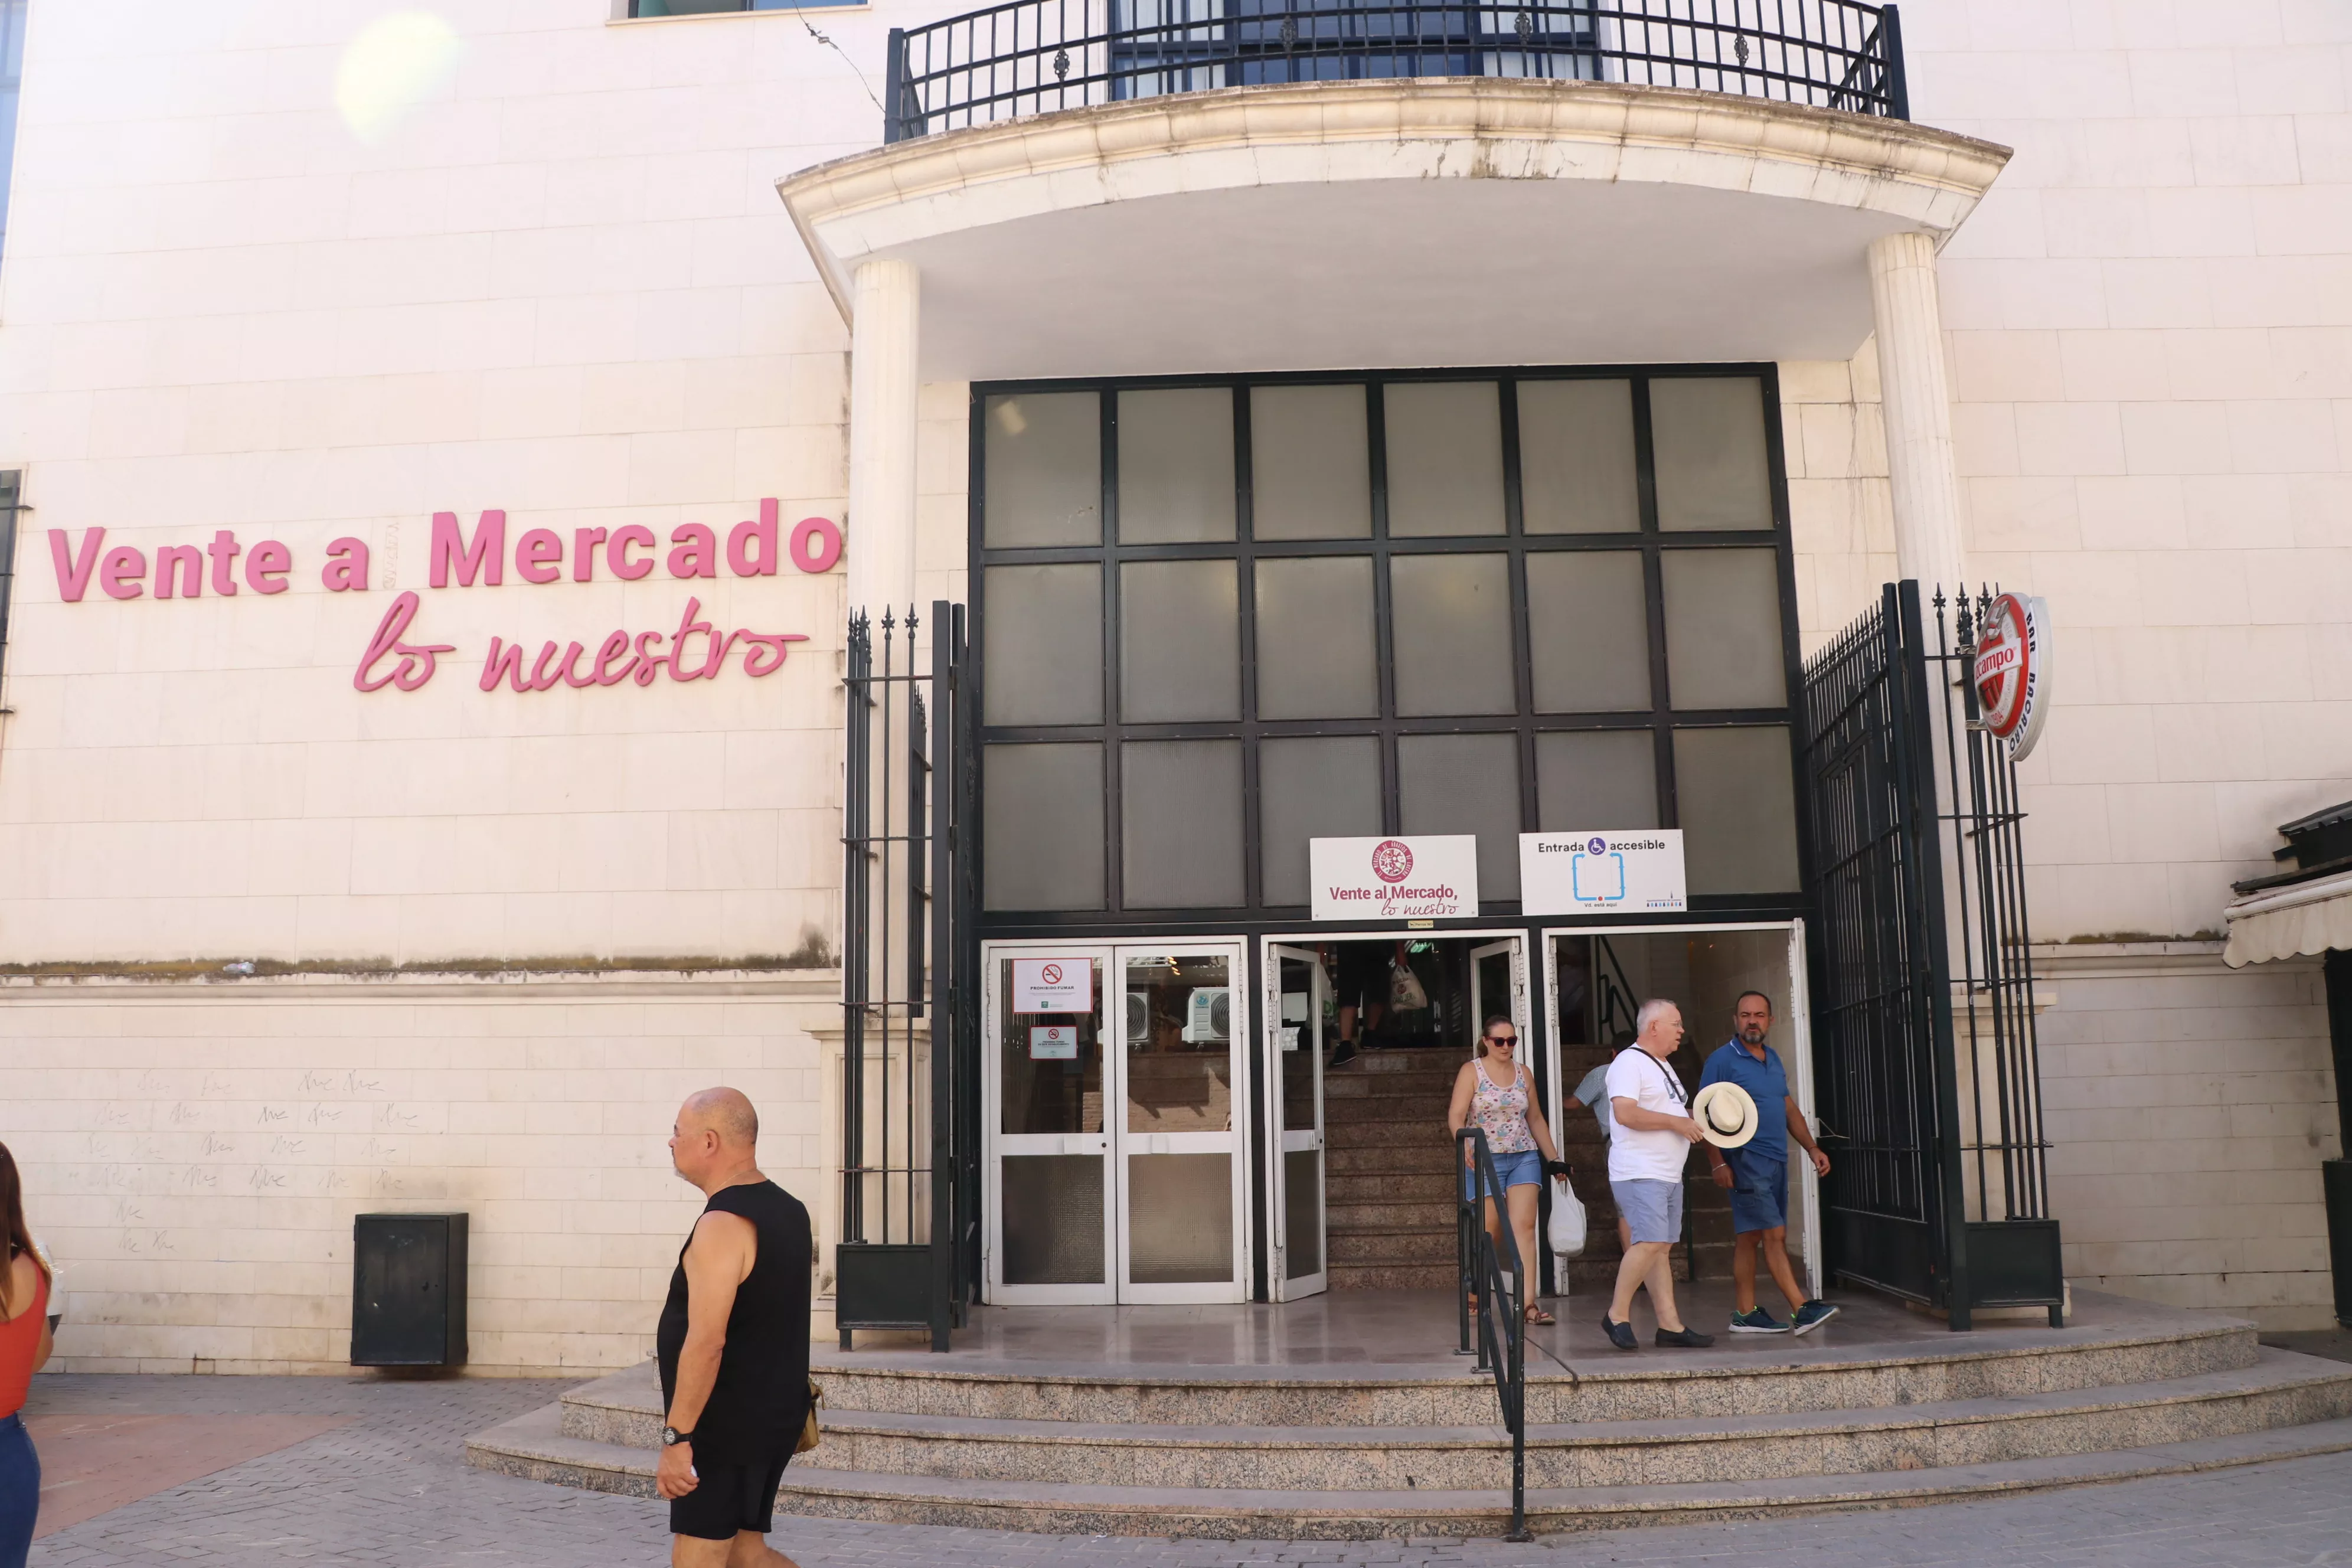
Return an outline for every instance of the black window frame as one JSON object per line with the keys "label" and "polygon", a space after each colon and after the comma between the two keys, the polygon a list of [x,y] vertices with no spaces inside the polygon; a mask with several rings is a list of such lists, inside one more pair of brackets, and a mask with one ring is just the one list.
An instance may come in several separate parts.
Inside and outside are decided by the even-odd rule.
{"label": "black window frame", "polygon": [[[1291,736],[1377,736],[1384,833],[1402,831],[1397,738],[1415,734],[1513,733],[1517,739],[1521,830],[1539,824],[1535,737],[1542,733],[1646,730],[1653,735],[1659,827],[1679,826],[1672,739],[1676,729],[1777,726],[1790,736],[1795,844],[1801,867],[1810,839],[1795,719],[1801,687],[1801,656],[1780,389],[1773,363],[1477,367],[978,381],[970,386],[968,547],[971,678],[984,716],[986,580],[989,566],[1099,563],[1103,597],[1103,721],[1097,724],[996,726],[981,720],[975,750],[978,806],[985,820],[986,747],[1001,743],[1076,742],[1101,745],[1105,784],[1103,907],[1086,910],[980,910],[985,935],[1072,934],[1075,929],[1269,931],[1310,921],[1309,906],[1264,903],[1258,740]],[[1128,740],[1243,740],[1244,888],[1248,903],[1232,908],[1128,909],[1123,903],[1121,750]],[[1263,721],[1256,717],[1255,563],[1260,557],[1371,556],[1381,715],[1370,719]],[[1398,554],[1505,553],[1512,600],[1516,709],[1510,715],[1397,718],[1389,561]],[[1128,724],[1119,716],[1119,567],[1132,561],[1231,559],[1236,565],[1242,687],[1240,720]],[[1549,551],[1640,552],[1644,565],[1651,708],[1581,714],[1534,711],[1526,556]],[[1774,709],[1675,710],[1668,676],[1661,560],[1666,549],[1757,549],[1769,545],[1775,555],[1787,704]],[[1369,538],[1258,542],[1252,537],[1251,387],[1347,384],[1366,387],[1372,524]],[[1223,387],[1234,392],[1235,538],[1213,542],[1126,545],[1118,541],[1118,393],[1176,387]],[[1389,538],[1384,387],[1402,383],[1496,383],[1502,426],[1506,518],[1501,534]],[[1632,384],[1639,527],[1635,532],[1527,534],[1523,526],[1517,387],[1527,381],[1622,380]],[[1094,391],[1099,399],[1100,542],[1072,546],[991,547],[985,543],[986,406],[994,396]],[[1660,379],[1754,377],[1762,406],[1771,520],[1769,529],[1661,531],[1658,521],[1648,384]],[[1801,888],[1780,892],[1692,895],[1689,914],[1779,921],[1803,916],[1809,905]],[[1485,898],[1475,923],[1520,920],[1519,901]],[[1545,917],[1548,926],[1622,917]]]}

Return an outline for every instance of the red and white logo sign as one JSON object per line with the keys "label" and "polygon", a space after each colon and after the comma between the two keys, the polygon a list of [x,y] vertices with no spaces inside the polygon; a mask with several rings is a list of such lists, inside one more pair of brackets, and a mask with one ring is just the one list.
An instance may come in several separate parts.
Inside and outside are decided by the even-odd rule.
{"label": "red and white logo sign", "polygon": [[1380,921],[1463,918],[1477,914],[1477,840],[1472,835],[1400,837],[1312,838],[1309,843],[1313,920]]}
{"label": "red and white logo sign", "polygon": [[1407,845],[1398,839],[1384,839],[1375,847],[1370,857],[1370,867],[1376,876],[1384,883],[1396,884],[1404,881],[1412,873],[1414,862],[1412,852]]}
{"label": "red and white logo sign", "polygon": [[1985,730],[2006,742],[2012,761],[2022,760],[2036,743],[2048,710],[2051,658],[2046,605],[2039,596],[2003,594],[1991,601],[1980,622],[1971,674]]}

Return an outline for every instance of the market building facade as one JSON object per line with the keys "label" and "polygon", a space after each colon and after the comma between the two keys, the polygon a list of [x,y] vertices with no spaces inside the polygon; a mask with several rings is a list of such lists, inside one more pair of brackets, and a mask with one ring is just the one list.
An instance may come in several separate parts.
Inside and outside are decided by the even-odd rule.
{"label": "market building facade", "polygon": [[[2225,965],[2222,910],[2289,821],[2352,795],[2343,604],[2352,600],[2350,30],[2321,6],[2247,3],[2228,48],[2180,47],[2095,5],[2029,21],[1976,0],[1807,7],[1808,21],[1575,4],[1316,27],[1153,16],[1005,37],[894,3],[793,14],[548,4],[500,13],[133,6],[140,25],[35,3],[0,275],[0,443],[15,531],[0,709],[0,1120],[69,1292],[68,1368],[316,1372],[347,1365],[355,1213],[458,1209],[471,1215],[470,1367],[512,1373],[635,1363],[692,1206],[662,1147],[680,1096],[723,1079],[761,1108],[763,1165],[811,1203],[828,1308],[847,1244],[930,1243],[930,1053],[942,1003],[970,1018],[970,1294],[1004,1307],[1271,1301],[1448,1280],[1452,1218],[1336,1123],[1339,1041],[1451,1068],[1493,1013],[1535,1041],[1548,1105],[1622,1036],[1628,999],[1675,995],[1710,1049],[1742,990],[1761,989],[1843,1177],[1798,1176],[1799,1246],[1813,1279],[1880,1284],[1954,1315],[2091,1289],[2305,1329],[2335,1319],[2322,1163],[2342,1154],[2320,959]],[[1906,721],[1928,773],[1995,753],[1958,691],[1990,586],[2042,601],[2042,733],[1995,816],[2021,858],[1950,871],[1951,942],[1906,973],[1922,1006],[1991,1052],[1949,1084],[1857,1090],[1836,974],[1878,975],[1832,884],[1877,842],[1836,820],[1828,686],[1878,637],[1937,679]],[[2012,1289],[1950,1298],[1949,1253],[1887,1238],[1908,1178],[1946,1183],[1945,1229],[2033,1228]],[[1541,860],[1548,837],[1609,867],[1671,842],[1680,871],[1651,902]],[[2018,1121],[1930,1147],[1852,1116],[1957,1102]],[[1349,845],[1402,898],[1339,899]],[[955,858],[903,837],[954,802]],[[1442,1100],[1398,1109],[1444,1158]],[[962,960],[927,945],[950,905]]]}

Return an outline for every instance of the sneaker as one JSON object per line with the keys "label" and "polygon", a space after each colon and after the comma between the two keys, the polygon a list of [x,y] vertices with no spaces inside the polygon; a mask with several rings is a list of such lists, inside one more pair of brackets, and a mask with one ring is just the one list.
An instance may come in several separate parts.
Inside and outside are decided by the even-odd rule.
{"label": "sneaker", "polygon": [[1661,1329],[1654,1334],[1654,1342],[1659,1347],[1675,1348],[1706,1348],[1714,1343],[1714,1336],[1687,1329],[1671,1331]]}
{"label": "sneaker", "polygon": [[1621,1322],[1613,1321],[1604,1312],[1601,1323],[1612,1345],[1622,1351],[1638,1351],[1638,1342],[1630,1322]]}
{"label": "sneaker", "polygon": [[1357,1059],[1358,1052],[1354,1041],[1343,1040],[1339,1043],[1328,1064],[1332,1068],[1339,1068]]}
{"label": "sneaker", "polygon": [[1776,1320],[1761,1305],[1746,1312],[1735,1313],[1729,1321],[1729,1331],[1735,1334],[1772,1334],[1790,1332],[1790,1326]]}
{"label": "sneaker", "polygon": [[1793,1332],[1798,1335],[1806,1334],[1838,1314],[1840,1308],[1817,1299],[1804,1302],[1794,1314]]}

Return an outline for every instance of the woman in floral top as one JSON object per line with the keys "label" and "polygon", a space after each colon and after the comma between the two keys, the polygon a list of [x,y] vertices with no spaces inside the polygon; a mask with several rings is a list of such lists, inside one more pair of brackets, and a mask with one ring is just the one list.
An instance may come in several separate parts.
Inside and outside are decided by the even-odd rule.
{"label": "woman in floral top", "polygon": [[[1544,1118],[1532,1114],[1532,1081],[1528,1069],[1516,1059],[1518,1034],[1511,1017],[1498,1014],[1486,1020],[1475,1058],[1463,1066],[1454,1087],[1447,1121],[1450,1138],[1473,1121],[1485,1133],[1530,1289],[1525,1315],[1530,1323],[1549,1324],[1556,1321],[1531,1298],[1541,1292],[1540,1255],[1536,1247],[1539,1184],[1545,1174],[1567,1174]],[[1496,1196],[1474,1168],[1475,1151],[1465,1147],[1464,1196],[1483,1196],[1486,1227],[1500,1255],[1504,1249],[1504,1233]]]}

